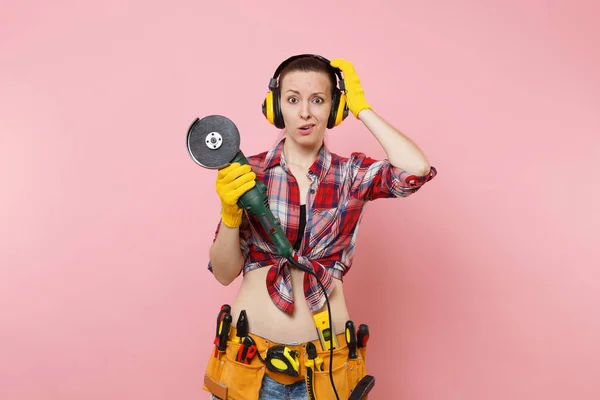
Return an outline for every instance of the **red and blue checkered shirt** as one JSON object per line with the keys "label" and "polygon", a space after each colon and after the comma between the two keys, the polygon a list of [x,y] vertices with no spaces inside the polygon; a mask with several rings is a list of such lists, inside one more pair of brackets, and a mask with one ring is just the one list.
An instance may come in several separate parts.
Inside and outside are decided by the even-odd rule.
{"label": "red and blue checkered shirt", "polygon": [[[306,226],[299,250],[294,252],[293,257],[303,265],[311,267],[321,281],[329,296],[333,288],[333,277],[342,280],[352,264],[359,223],[366,203],[379,198],[406,197],[415,192],[438,173],[433,166],[427,176],[414,176],[384,160],[376,160],[356,151],[348,158],[331,153],[325,145],[321,149],[317,159],[309,169],[307,175],[311,182],[306,199]],[[298,184],[286,164],[283,153],[284,138],[271,150],[247,158],[258,179],[266,185],[270,208],[290,242],[295,243],[300,233],[300,198]],[[266,281],[268,291],[274,303],[283,311],[290,314],[293,310],[293,299],[289,261],[280,256],[256,216],[245,212],[240,230],[240,244],[244,262],[243,274],[255,269],[265,267],[269,268]],[[312,274],[305,273],[303,286],[305,297],[312,312],[319,311],[326,301],[322,291]],[[219,233],[220,221],[215,236]],[[212,272],[210,260],[208,268]]]}

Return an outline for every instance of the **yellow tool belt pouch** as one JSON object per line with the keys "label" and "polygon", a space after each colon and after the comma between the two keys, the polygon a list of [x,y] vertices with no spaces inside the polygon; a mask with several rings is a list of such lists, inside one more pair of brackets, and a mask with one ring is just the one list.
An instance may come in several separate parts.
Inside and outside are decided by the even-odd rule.
{"label": "yellow tool belt pouch", "polygon": [[228,340],[225,352],[217,352],[216,358],[214,349],[207,363],[203,389],[208,391],[223,400],[229,399],[234,400],[258,400],[263,378],[265,371],[264,364],[255,356],[249,364],[246,364],[236,361],[236,356],[241,344]]}
{"label": "yellow tool belt pouch", "polygon": [[[366,348],[359,349],[357,359],[348,359],[348,349],[345,344],[340,343],[341,347],[333,350],[333,362],[332,371],[333,379],[338,396],[341,399],[347,400],[358,383],[367,373],[366,366],[363,354],[366,354]],[[332,385],[329,371],[330,361],[330,352],[319,348],[317,355],[324,360],[320,370],[314,372],[313,391],[317,400],[321,400],[336,399]],[[305,362],[309,360],[305,358]]]}

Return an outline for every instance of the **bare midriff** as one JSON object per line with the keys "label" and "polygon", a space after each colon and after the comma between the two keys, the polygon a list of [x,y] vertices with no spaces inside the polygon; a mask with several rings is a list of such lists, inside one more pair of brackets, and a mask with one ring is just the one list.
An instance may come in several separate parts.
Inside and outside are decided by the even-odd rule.
{"label": "bare midriff", "polygon": [[[241,310],[245,310],[248,318],[249,332],[277,343],[287,344],[302,343],[318,339],[318,335],[312,313],[304,296],[303,286],[304,272],[294,267],[289,266],[291,274],[292,287],[294,302],[293,312],[288,314],[279,309],[270,298],[266,285],[266,277],[269,267],[259,268],[246,273],[242,281],[238,295],[232,306],[232,325],[234,327]],[[349,318],[345,299],[342,281],[333,278],[334,288],[329,297],[332,322],[335,334],[344,333],[345,323]],[[326,310],[326,304],[322,310]]]}

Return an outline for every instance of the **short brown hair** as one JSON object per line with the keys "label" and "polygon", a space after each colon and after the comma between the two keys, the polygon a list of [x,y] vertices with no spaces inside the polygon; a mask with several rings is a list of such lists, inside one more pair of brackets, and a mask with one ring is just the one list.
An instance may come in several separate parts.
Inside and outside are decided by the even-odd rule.
{"label": "short brown hair", "polygon": [[288,73],[295,71],[312,72],[319,72],[324,73],[328,76],[330,83],[332,97],[334,91],[337,87],[337,79],[332,67],[319,59],[312,57],[304,57],[291,61],[281,72],[279,78],[279,86],[284,78]]}

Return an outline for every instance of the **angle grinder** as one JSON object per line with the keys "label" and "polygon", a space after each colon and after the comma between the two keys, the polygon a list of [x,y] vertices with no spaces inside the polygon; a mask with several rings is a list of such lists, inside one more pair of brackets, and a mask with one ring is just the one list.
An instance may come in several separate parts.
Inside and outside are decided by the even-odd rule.
{"label": "angle grinder", "polygon": [[[187,148],[193,160],[202,167],[210,169],[220,169],[234,163],[242,165],[249,163],[239,148],[240,144],[240,136],[236,125],[229,119],[220,115],[210,115],[201,119],[197,118],[191,125],[187,134]],[[292,245],[283,232],[278,220],[274,216],[269,207],[264,183],[257,180],[254,187],[242,195],[238,201],[238,206],[249,211],[256,216],[276,247],[279,255],[289,259],[293,251]]]}

